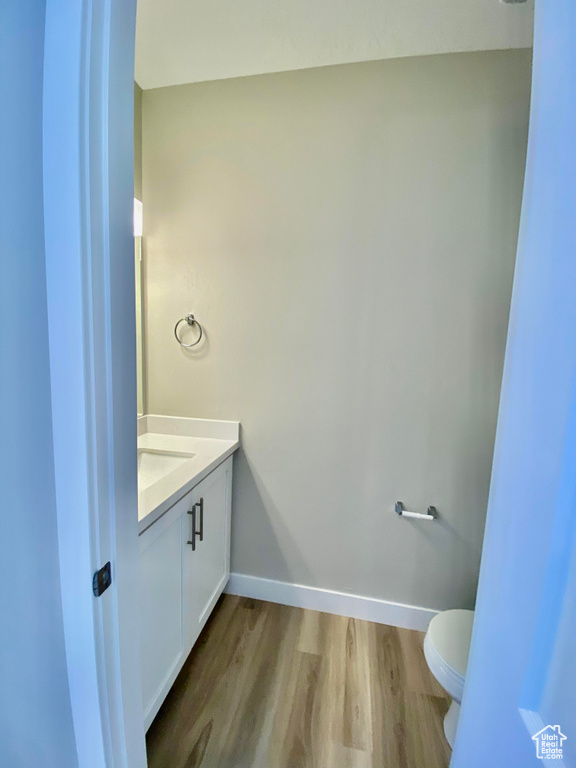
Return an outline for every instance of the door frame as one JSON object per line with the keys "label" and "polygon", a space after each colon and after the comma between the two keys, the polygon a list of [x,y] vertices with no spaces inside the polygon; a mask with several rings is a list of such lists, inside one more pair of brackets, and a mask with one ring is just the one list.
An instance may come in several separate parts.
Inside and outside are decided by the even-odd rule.
{"label": "door frame", "polygon": [[[136,356],[134,294],[134,245],[132,229],[133,183],[133,88],[136,0],[46,0],[44,71],[43,172],[48,311],[59,554],[67,667],[79,768],[145,768],[146,760],[141,691],[139,638],[136,431]],[[112,585],[99,598],[92,594],[92,574],[109,560],[112,567]]]}

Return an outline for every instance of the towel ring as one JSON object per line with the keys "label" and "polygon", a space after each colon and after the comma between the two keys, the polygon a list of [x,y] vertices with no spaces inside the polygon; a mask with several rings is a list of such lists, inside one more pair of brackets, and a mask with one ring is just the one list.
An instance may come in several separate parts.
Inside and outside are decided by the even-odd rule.
{"label": "towel ring", "polygon": [[[201,325],[195,320],[194,315],[190,313],[184,317],[178,320],[174,328],[174,334],[176,339],[181,346],[188,348],[196,346],[201,340],[203,335],[203,330]],[[178,335],[178,328],[181,322],[186,322],[189,326],[196,325],[199,330],[199,335],[197,340],[191,344],[187,344],[182,341]]]}

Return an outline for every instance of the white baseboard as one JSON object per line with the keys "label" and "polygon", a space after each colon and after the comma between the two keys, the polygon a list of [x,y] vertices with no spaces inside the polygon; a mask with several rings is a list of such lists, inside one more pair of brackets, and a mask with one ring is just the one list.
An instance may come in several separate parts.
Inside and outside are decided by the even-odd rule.
{"label": "white baseboard", "polygon": [[426,631],[430,621],[438,613],[436,610],[387,601],[385,600],[262,578],[232,572],[225,591],[230,594],[324,612],[413,630]]}

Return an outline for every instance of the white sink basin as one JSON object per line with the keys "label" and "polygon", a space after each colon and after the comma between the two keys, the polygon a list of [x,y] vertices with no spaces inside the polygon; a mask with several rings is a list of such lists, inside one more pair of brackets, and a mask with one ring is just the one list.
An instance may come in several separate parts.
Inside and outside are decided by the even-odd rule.
{"label": "white sink basin", "polygon": [[180,453],[147,449],[138,449],[138,487],[139,493],[182,466],[196,455],[193,453]]}

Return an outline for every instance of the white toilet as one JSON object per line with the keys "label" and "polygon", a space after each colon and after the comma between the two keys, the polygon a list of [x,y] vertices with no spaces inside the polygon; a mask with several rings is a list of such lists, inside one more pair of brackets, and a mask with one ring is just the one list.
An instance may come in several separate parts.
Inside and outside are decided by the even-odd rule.
{"label": "white toilet", "polygon": [[440,612],[431,620],[424,642],[424,652],[427,663],[433,675],[452,698],[452,702],[444,720],[444,730],[446,738],[451,747],[454,743],[458,721],[468,659],[474,615],[474,611],[457,609]]}

